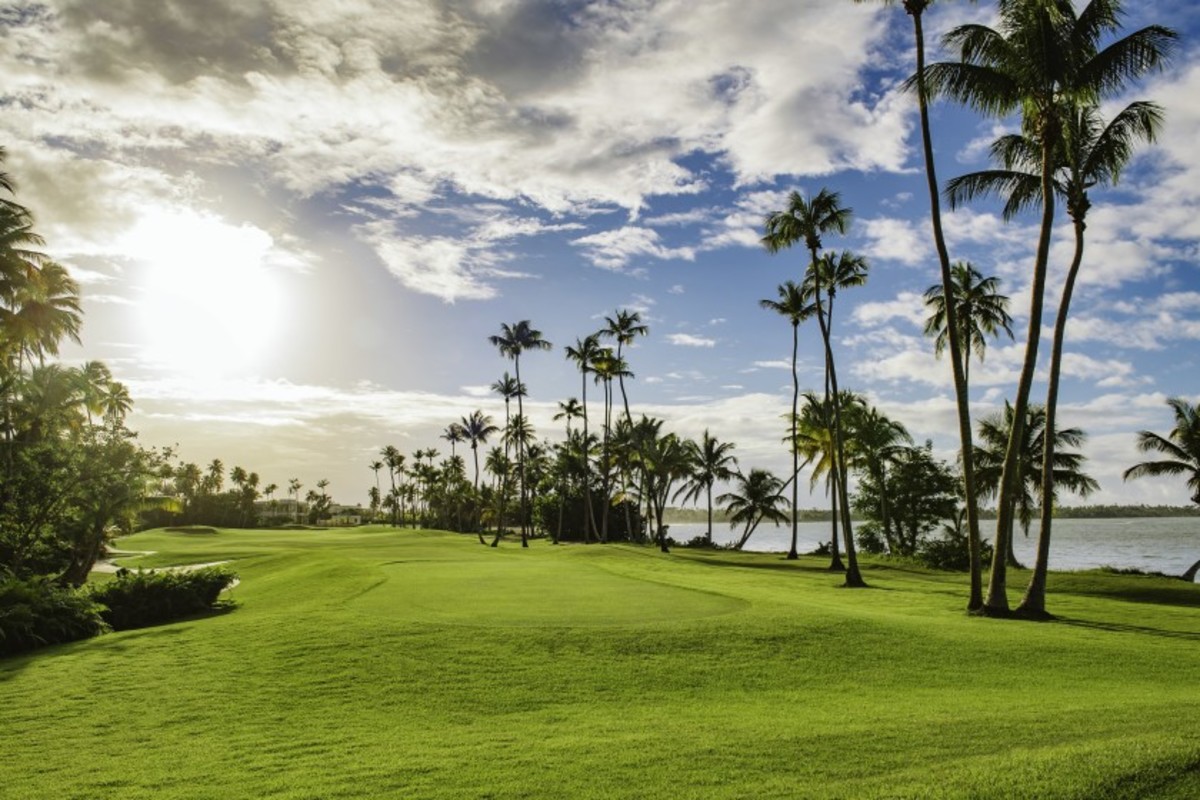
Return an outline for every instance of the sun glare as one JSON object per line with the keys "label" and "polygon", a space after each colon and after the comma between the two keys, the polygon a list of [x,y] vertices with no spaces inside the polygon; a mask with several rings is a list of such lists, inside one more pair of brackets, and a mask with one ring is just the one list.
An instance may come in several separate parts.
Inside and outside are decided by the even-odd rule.
{"label": "sun glare", "polygon": [[260,365],[278,339],[284,306],[281,282],[267,263],[273,244],[271,237],[259,228],[233,226],[215,217],[192,212],[155,210],[144,215],[128,236],[124,251],[140,265],[142,295],[138,302],[144,357],[175,372],[203,377],[245,372]]}

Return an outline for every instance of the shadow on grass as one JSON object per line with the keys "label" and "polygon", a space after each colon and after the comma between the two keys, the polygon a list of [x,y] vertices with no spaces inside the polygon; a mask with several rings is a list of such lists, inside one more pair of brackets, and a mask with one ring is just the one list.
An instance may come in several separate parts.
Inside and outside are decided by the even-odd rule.
{"label": "shadow on grass", "polygon": [[1102,622],[1058,616],[1054,619],[1048,620],[1047,624],[1060,624],[1094,630],[1101,630],[1110,632],[1131,633],[1167,638],[1200,642],[1200,633],[1187,631],[1179,631],[1120,623]]}

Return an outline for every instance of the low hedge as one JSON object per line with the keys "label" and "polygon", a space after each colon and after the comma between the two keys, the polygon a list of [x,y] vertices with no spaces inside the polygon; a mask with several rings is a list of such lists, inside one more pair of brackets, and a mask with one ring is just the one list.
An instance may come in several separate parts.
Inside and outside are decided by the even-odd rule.
{"label": "low hedge", "polygon": [[0,655],[11,655],[43,646],[89,638],[105,631],[108,627],[102,617],[103,608],[90,595],[56,584],[50,577],[38,577],[25,580],[11,578],[0,580]]}
{"label": "low hedge", "polygon": [[124,569],[118,571],[114,579],[91,589],[91,597],[105,607],[101,612],[105,622],[114,630],[124,630],[159,624],[210,610],[218,605],[220,593],[236,580],[236,573],[219,565],[188,571],[132,571]]}

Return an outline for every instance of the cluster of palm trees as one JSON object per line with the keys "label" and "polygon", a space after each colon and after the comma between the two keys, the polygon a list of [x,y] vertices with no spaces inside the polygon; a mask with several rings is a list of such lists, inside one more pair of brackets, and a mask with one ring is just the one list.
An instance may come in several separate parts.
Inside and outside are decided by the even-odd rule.
{"label": "cluster of palm trees", "polygon": [[[945,303],[946,345],[950,352],[958,412],[962,469],[971,554],[970,611],[993,615],[1008,615],[1006,556],[1021,483],[1021,455],[1040,343],[1051,241],[1058,201],[1063,201],[1074,232],[1074,254],[1057,308],[1044,412],[1046,430],[1055,431],[1059,382],[1066,326],[1073,290],[1082,264],[1090,188],[1116,182],[1139,142],[1153,140],[1162,120],[1161,110],[1154,103],[1132,102],[1110,120],[1103,119],[1101,104],[1127,92],[1130,81],[1165,65],[1176,37],[1173,31],[1156,24],[1120,37],[1121,0],[1092,0],[1078,10],[1071,0],[999,0],[997,27],[969,23],[947,33],[943,44],[960,59],[927,65],[922,20],[931,0],[904,0],[903,7],[913,21],[918,69],[908,83],[918,100],[934,242],[941,268],[943,296],[953,297],[954,277],[941,220],[941,188],[936,175],[929,105],[934,98],[947,98],[995,118],[1020,115],[1021,132],[1000,137],[991,148],[998,167],[953,179],[945,189],[952,207],[988,194],[1001,197],[1006,219],[1026,209],[1041,210],[1040,232],[1031,270],[1030,311],[1023,366],[1012,406],[1013,415],[1001,468],[994,554],[986,598],[982,593],[978,505],[965,356],[971,344],[963,339],[957,303]],[[1024,616],[1045,616],[1045,583],[1052,526],[1052,501],[1041,503],[1038,553],[1031,581],[1017,611]],[[1041,498],[1055,497],[1055,436],[1050,435],[1043,449]]]}

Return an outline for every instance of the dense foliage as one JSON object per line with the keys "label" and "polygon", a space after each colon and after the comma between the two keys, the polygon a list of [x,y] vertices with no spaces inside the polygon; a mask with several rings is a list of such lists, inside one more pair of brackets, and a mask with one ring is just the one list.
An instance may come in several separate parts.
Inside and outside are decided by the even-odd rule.
{"label": "dense foliage", "polygon": [[221,593],[236,580],[236,575],[229,569],[217,565],[193,570],[138,571],[119,570],[114,579],[98,585],[91,590],[91,597],[103,606],[100,612],[105,622],[114,630],[123,630],[148,626],[208,611],[217,605]]}
{"label": "dense foliage", "polygon": [[97,602],[86,594],[58,584],[46,577],[32,577],[26,579],[12,578],[0,579],[0,655],[10,655],[47,645],[72,641],[97,635],[108,629],[102,617],[103,608]]}

